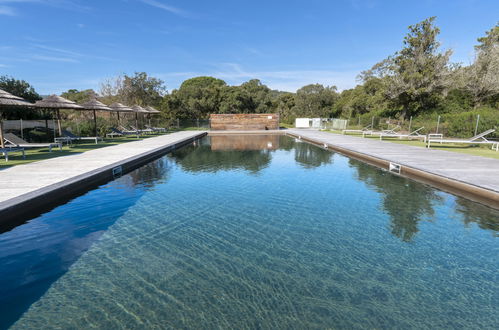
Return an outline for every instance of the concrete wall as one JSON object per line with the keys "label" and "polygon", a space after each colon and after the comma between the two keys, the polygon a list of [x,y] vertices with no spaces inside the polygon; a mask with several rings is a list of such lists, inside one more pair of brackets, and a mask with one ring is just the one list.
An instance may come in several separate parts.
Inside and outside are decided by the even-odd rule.
{"label": "concrete wall", "polygon": [[279,128],[279,114],[210,114],[210,126],[212,130],[274,130]]}

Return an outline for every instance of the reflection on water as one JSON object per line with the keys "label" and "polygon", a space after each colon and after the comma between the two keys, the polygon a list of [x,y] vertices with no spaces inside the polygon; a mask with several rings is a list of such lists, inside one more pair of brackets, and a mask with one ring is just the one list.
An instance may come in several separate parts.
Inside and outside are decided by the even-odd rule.
{"label": "reflection on water", "polygon": [[[239,169],[247,171],[255,175],[270,164],[271,158],[270,150],[238,149],[230,148],[226,150],[217,149],[212,151],[210,140],[215,138],[215,141],[223,141],[223,146],[232,146],[236,144],[228,142],[230,140],[238,141],[237,142],[241,148],[245,146],[240,144],[240,139],[234,136],[230,136],[222,140],[217,137],[209,137],[193,145],[187,146],[172,152],[173,160],[186,171],[193,172],[214,172],[234,170]],[[217,148],[222,148],[219,144]]]}
{"label": "reflection on water", "polygon": [[499,218],[497,214],[497,211],[485,206],[478,204],[466,199],[462,198],[457,198],[456,200],[457,206],[456,210],[463,215],[462,222],[467,226],[475,222],[480,228],[487,230],[492,231],[496,237],[499,237]]}
{"label": "reflection on water", "polygon": [[211,150],[216,151],[220,150],[224,151],[233,150],[239,150],[243,151],[248,150],[274,150],[279,149],[279,145],[280,137],[277,135],[216,135],[214,136],[210,136],[209,138],[211,145]]}
{"label": "reflection on water", "polygon": [[[270,149],[267,136],[248,143],[240,139],[224,139],[214,143],[208,138],[174,152],[150,167],[145,167],[120,179],[118,186],[109,185],[74,201],[31,222],[48,227],[44,230],[28,225],[16,228],[16,236],[0,236],[0,263],[0,285],[6,286],[9,298],[3,300],[2,314],[15,314],[11,321],[23,314],[12,329],[41,328],[248,328],[274,329],[343,328],[347,329],[378,328],[408,329],[413,328],[493,328],[498,324],[497,235],[499,212],[391,174],[312,145],[286,137],[271,142],[277,149]],[[31,307],[13,308],[7,302],[22,298],[26,290],[20,282],[33,283],[30,277],[44,285]],[[27,262],[44,264],[44,258],[53,260],[46,267],[64,269],[45,282],[37,267],[24,268],[21,250],[33,250]],[[70,255],[66,264],[50,254],[58,254]],[[78,228],[84,228],[82,241],[74,240]],[[68,232],[69,238],[53,239]]]}
{"label": "reflection on water", "polygon": [[418,232],[418,223],[421,221],[432,221],[434,216],[434,207],[442,202],[442,198],[438,195],[436,190],[430,187],[410,180],[397,177],[361,162],[350,159],[349,163],[351,167],[356,169],[358,179],[362,181],[382,194],[382,208],[390,217],[390,223],[391,233],[406,242],[411,241]]}
{"label": "reflection on water", "polygon": [[116,180],[89,192],[25,224],[0,235],[0,329],[4,329],[13,322],[35,301],[42,296],[52,283],[65,273],[74,262],[119,218],[148,190],[156,184],[165,183],[168,179],[169,161],[165,158],[152,162]]}

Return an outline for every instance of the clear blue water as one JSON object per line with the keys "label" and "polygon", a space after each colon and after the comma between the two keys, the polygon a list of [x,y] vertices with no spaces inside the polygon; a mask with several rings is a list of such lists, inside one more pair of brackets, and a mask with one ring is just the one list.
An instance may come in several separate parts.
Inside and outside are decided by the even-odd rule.
{"label": "clear blue water", "polygon": [[441,328],[494,329],[499,323],[499,211],[465,200],[331,152],[287,137],[264,136],[208,138],[183,148],[0,235],[0,328],[26,329],[31,328],[236,328]]}

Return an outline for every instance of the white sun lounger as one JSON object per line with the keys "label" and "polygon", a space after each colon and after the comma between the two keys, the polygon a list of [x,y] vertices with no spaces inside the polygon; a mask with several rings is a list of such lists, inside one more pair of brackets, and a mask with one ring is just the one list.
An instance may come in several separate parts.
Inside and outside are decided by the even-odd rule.
{"label": "white sun lounger", "polygon": [[363,137],[365,137],[365,135],[372,135],[393,134],[397,134],[396,130],[400,129],[400,126],[398,125],[391,129],[388,129],[380,131],[367,131],[363,132]]}
{"label": "white sun lounger", "polygon": [[342,134],[351,133],[363,133],[367,131],[371,131],[371,124],[361,129],[348,129],[342,130]]}
{"label": "white sun lounger", "polygon": [[494,129],[490,129],[473,137],[469,139],[453,139],[433,138],[429,138],[427,142],[427,148],[430,148],[432,142],[437,142],[441,144],[443,143],[464,144],[491,144],[492,150],[499,151],[499,141],[494,141],[488,140],[484,137],[496,131]]}
{"label": "white sun lounger", "polygon": [[395,138],[400,138],[398,139],[406,138],[410,140],[415,139],[421,139],[425,144],[427,139],[425,135],[419,134],[419,130],[420,131],[425,128],[424,127],[420,127],[420,128],[408,134],[400,134],[395,132],[391,133],[384,133],[380,134],[380,141],[381,139],[382,141],[383,137]]}
{"label": "white sun lounger", "polygon": [[21,138],[11,133],[7,133],[5,134],[4,135],[4,139],[6,143],[7,147],[30,148],[42,148],[46,147],[49,148],[49,152],[51,152],[53,147],[58,147],[62,152],[62,144],[61,142],[51,143],[29,143],[24,140]]}
{"label": "white sun lounger", "polygon": [[24,160],[25,158],[25,152],[24,148],[17,148],[13,147],[15,148],[0,148],[0,153],[5,157],[5,161],[8,161],[9,159],[9,153],[16,152],[22,152],[22,156]]}

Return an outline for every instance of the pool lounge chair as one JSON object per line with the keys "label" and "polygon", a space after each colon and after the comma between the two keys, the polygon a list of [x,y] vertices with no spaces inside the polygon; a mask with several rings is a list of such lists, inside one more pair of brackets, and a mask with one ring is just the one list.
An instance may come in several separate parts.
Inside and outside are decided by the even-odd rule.
{"label": "pool lounge chair", "polygon": [[[66,130],[64,130],[62,131],[63,137],[61,137],[67,139],[65,140],[74,141],[81,141],[88,140],[95,141],[95,144],[98,144],[98,140],[99,141],[103,139],[99,137],[85,137],[77,136],[70,132]],[[56,138],[56,142],[58,138]]]}
{"label": "pool lounge chair", "polygon": [[419,130],[420,131],[425,128],[424,127],[420,127],[420,128],[408,134],[402,134],[394,132],[392,133],[384,133],[380,134],[380,140],[384,139],[383,138],[383,137],[400,138],[398,139],[406,138],[410,140],[415,139],[422,139],[425,144],[427,139],[425,135],[419,134]]}
{"label": "pool lounge chair", "polygon": [[149,125],[145,125],[146,127],[147,128],[157,132],[166,132],[167,130],[166,128],[156,127],[151,126]]}
{"label": "pool lounge chair", "polygon": [[364,134],[364,132],[371,131],[372,131],[372,126],[370,123],[369,125],[364,127],[365,128],[359,129],[346,129],[342,130],[342,134],[351,133],[360,133]]}
{"label": "pool lounge chair", "polygon": [[22,152],[22,156],[24,160],[25,158],[25,152],[24,148],[18,148],[15,147],[11,148],[0,148],[0,152],[5,158],[6,163],[9,159],[9,153],[16,152]]}
{"label": "pool lounge chair", "polygon": [[118,136],[124,136],[137,135],[138,138],[138,133],[135,131],[127,131],[129,130],[123,131],[116,128],[111,128],[111,132],[106,134],[107,137],[109,137],[113,138]]}
{"label": "pool lounge chair", "polygon": [[133,130],[138,131],[138,132],[147,134],[150,133],[154,133],[154,131],[153,130],[149,128],[143,129],[139,129],[134,126],[130,125],[130,128]]}
{"label": "pool lounge chair", "polygon": [[8,147],[27,148],[43,148],[47,147],[49,148],[49,152],[51,152],[53,147],[59,147],[60,151],[62,151],[62,144],[61,142],[49,143],[29,143],[21,138],[11,133],[5,133],[4,136],[5,143]]}
{"label": "pool lounge chair", "polygon": [[140,130],[132,128],[128,128],[124,126],[120,125],[119,127],[118,125],[118,129],[124,133],[129,134],[133,134],[137,135],[140,134]]}
{"label": "pool lounge chair", "polygon": [[486,131],[472,137],[468,139],[453,139],[433,138],[429,138],[427,142],[427,148],[430,148],[432,142],[437,142],[441,144],[443,143],[462,144],[491,144],[492,150],[499,151],[499,141],[494,141],[488,140],[484,137],[496,131],[494,129],[490,129]]}
{"label": "pool lounge chair", "polygon": [[380,131],[374,131],[370,130],[363,132],[363,137],[365,137],[365,135],[379,135],[386,134],[384,135],[391,134],[397,134],[396,130],[400,129],[400,128],[399,124],[391,129],[388,129]]}

